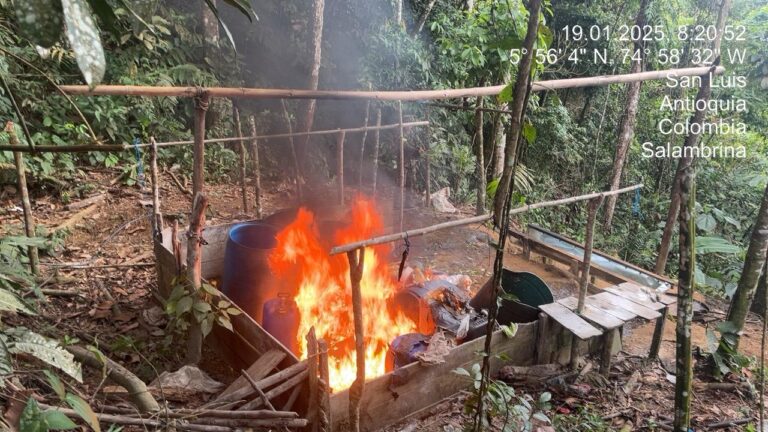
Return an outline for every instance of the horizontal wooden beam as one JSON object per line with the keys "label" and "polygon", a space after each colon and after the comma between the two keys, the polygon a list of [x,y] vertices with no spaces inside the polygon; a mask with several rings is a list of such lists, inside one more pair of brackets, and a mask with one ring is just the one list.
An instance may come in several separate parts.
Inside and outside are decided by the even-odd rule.
{"label": "horizontal wooden beam", "polygon": [[[392,242],[411,237],[415,237],[446,229],[451,228],[485,222],[492,218],[492,213],[478,216],[446,222],[430,226],[372,238],[334,247],[331,249],[330,254],[334,255],[351,251],[359,248]],[[510,215],[528,212],[535,209],[556,206],[603,197],[629,192],[643,187],[643,183],[611,191],[598,192],[556,200],[537,203],[523,206],[510,210]]]}
{"label": "horizontal wooden beam", "polygon": [[[213,138],[204,140],[204,144],[235,142],[243,140],[257,139],[259,140],[284,138],[298,136],[335,135],[342,131],[346,133],[364,132],[366,130],[383,130],[396,129],[400,127],[399,123],[386,125],[313,131],[307,132],[282,133],[278,134],[249,136],[241,137]],[[27,147],[23,148],[15,146],[4,145],[0,145],[0,151],[43,152],[69,152],[73,153],[80,152],[118,152],[132,150],[134,146],[126,144],[90,144],[86,145],[59,146],[43,145],[35,146],[34,150],[31,150]],[[177,141],[156,143],[157,147],[165,147],[194,144],[194,140],[186,140],[184,141]],[[418,121],[414,122],[403,123],[403,128],[409,128],[429,125],[429,121]],[[147,147],[152,144],[147,143],[139,143],[137,147]]]}
{"label": "horizontal wooden beam", "polygon": [[[85,85],[63,85],[59,87],[67,94],[74,96],[136,96],[159,97],[199,97],[206,93],[209,97],[252,99],[303,99],[409,101],[447,99],[498,95],[507,85],[456,89],[396,91],[317,90],[252,88],[198,87],[99,85],[92,89]],[[721,74],[725,71],[724,67],[703,67],[673,69],[626,74],[575,78],[533,82],[531,91],[542,91],[571,88],[587,87],[652,80],[664,79],[668,77],[699,76],[710,73]]]}

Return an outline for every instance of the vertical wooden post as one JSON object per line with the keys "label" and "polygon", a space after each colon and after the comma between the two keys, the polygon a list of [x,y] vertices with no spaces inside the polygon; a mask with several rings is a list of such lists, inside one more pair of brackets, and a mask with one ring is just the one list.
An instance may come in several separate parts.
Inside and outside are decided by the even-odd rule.
{"label": "vertical wooden post", "polygon": [[380,137],[380,129],[382,116],[381,113],[381,109],[377,109],[377,115],[376,124],[377,128],[374,132],[374,142],[373,165],[372,192],[375,197],[377,188],[377,177],[379,161]]}
{"label": "vertical wooden post", "polygon": [[537,332],[536,347],[536,364],[546,364],[550,362],[551,352],[551,343],[553,340],[550,334],[550,320],[549,316],[542,312],[539,313]]}
{"label": "vertical wooden post", "polygon": [[[286,127],[288,134],[288,140],[292,158],[293,159],[297,198],[300,203],[303,199],[303,178],[300,163],[297,154],[295,141],[293,135],[293,128],[285,99],[281,99],[281,103],[284,120],[286,123]],[[308,141],[309,135],[304,143],[305,145]]]}
{"label": "vertical wooden post", "polygon": [[181,243],[178,237],[179,225],[177,217],[174,217],[173,222],[171,236],[171,242],[174,256],[176,263],[177,277],[181,275],[182,266],[181,255]]}
{"label": "vertical wooden post", "polygon": [[660,310],[661,316],[657,319],[654,330],[648,356],[648,360],[652,360],[657,358],[660,350],[661,343],[663,339],[664,328],[668,311],[668,307],[666,306]]}
{"label": "vertical wooden post", "polygon": [[[207,197],[201,193],[197,193],[194,198],[189,230],[187,234],[188,239],[187,250],[187,282],[189,286],[190,293],[195,300],[198,298],[202,279],[201,273],[202,243],[203,240],[202,233],[205,223],[205,213],[208,203]],[[196,364],[200,362],[203,337],[201,326],[194,317],[189,330],[186,361],[187,364]]]}
{"label": "vertical wooden post", "polygon": [[240,112],[233,100],[233,116],[236,135],[240,138],[238,143],[239,169],[239,178],[241,189],[243,208],[243,213],[248,215],[249,209],[246,184],[246,152],[245,143],[242,130]]}
{"label": "vertical wooden post", "polygon": [[194,198],[198,193],[203,193],[204,187],[205,155],[204,142],[206,131],[206,115],[209,105],[210,99],[209,95],[206,91],[202,91],[195,99],[194,133],[193,156],[193,175],[192,179],[193,187],[192,193]]}
{"label": "vertical wooden post", "polygon": [[[588,213],[585,240],[585,246],[579,286],[579,292],[576,312],[580,315],[584,312],[584,305],[589,283],[589,276],[591,264],[591,259],[593,247],[594,227],[598,208],[602,202],[602,198],[598,197],[589,201],[587,207]],[[577,368],[579,356],[578,351],[580,340],[573,334],[571,348],[571,368]],[[610,338],[606,338],[606,343]],[[610,355],[610,347],[608,351]]]}
{"label": "vertical wooden post", "polygon": [[360,404],[364,390],[365,378],[365,355],[364,332],[362,302],[361,288],[360,284],[362,277],[364,265],[365,251],[364,247],[347,253],[349,264],[352,295],[352,306],[354,322],[357,373],[356,378],[349,390],[349,414],[352,430],[352,432],[360,432]]}
{"label": "vertical wooden post", "polygon": [[404,221],[405,190],[405,143],[403,123],[402,105],[402,101],[398,101],[398,110],[399,126],[398,130],[399,146],[399,160],[398,164],[399,168],[399,226],[401,232],[403,231]]}
{"label": "vertical wooden post", "polygon": [[427,107],[426,114],[426,119],[428,123],[426,127],[426,138],[424,147],[425,153],[425,163],[426,167],[425,180],[425,189],[426,193],[425,204],[426,208],[431,208],[431,157],[430,153],[431,147],[431,107]]}
{"label": "vertical wooden post", "polygon": [[588,287],[591,264],[591,259],[593,248],[594,227],[598,208],[602,202],[603,198],[600,197],[591,199],[587,206],[588,213],[585,240],[585,247],[579,289],[579,294],[577,306],[577,313],[582,315]]}
{"label": "vertical wooden post", "polygon": [[360,150],[359,170],[358,189],[362,188],[363,182],[363,165],[366,140],[367,140],[369,120],[370,108],[371,103],[369,99],[366,104],[364,123],[365,128],[363,133]]}
{"label": "vertical wooden post", "polygon": [[319,430],[318,414],[318,389],[319,355],[318,342],[316,336],[314,327],[311,327],[306,337],[307,345],[308,377],[308,382],[309,392],[307,418],[311,427],[311,431],[316,432]]}
{"label": "vertical wooden post", "polygon": [[162,240],[162,232],[164,228],[162,215],[160,205],[161,207],[159,187],[159,179],[157,161],[157,144],[154,137],[150,136],[150,172],[152,184],[153,214],[152,223],[153,221],[153,238],[155,239]]}
{"label": "vertical wooden post", "polygon": [[332,421],[330,405],[330,396],[331,390],[329,384],[330,377],[328,359],[328,346],[324,339],[318,340],[319,362],[319,378],[320,396],[318,418],[319,427],[317,432],[331,432]]}
{"label": "vertical wooden post", "polygon": [[[19,193],[21,194],[25,233],[27,237],[35,237],[35,226],[28,189],[26,178],[26,170],[22,152],[13,152],[14,159],[18,180]],[[39,273],[39,258],[37,248],[33,246],[28,246],[28,255],[31,272],[36,275]],[[5,130],[9,135],[11,145],[18,146],[22,146],[15,131],[13,122],[9,121],[5,125]]]}
{"label": "vertical wooden post", "polygon": [[613,346],[617,337],[619,333],[619,327],[606,330],[604,334],[604,345],[601,354],[600,373],[606,377],[609,375],[611,363],[612,351]]}
{"label": "vertical wooden post", "polygon": [[345,131],[340,129],[337,136],[337,169],[338,191],[338,197],[340,205],[344,205],[345,200],[344,199],[344,151]]}
{"label": "vertical wooden post", "polygon": [[486,193],[486,179],[484,153],[484,139],[483,128],[484,118],[482,109],[483,107],[483,97],[479,96],[476,103],[475,118],[475,124],[474,145],[476,162],[475,175],[477,184],[476,191],[476,215],[481,215],[486,213],[485,209]]}
{"label": "vertical wooden post", "polygon": [[255,209],[255,216],[260,219],[262,215],[261,187],[260,172],[260,165],[258,143],[256,124],[255,118],[252,114],[249,119],[250,125],[250,131],[252,139],[251,146],[252,167],[255,186],[255,201],[254,205]]}

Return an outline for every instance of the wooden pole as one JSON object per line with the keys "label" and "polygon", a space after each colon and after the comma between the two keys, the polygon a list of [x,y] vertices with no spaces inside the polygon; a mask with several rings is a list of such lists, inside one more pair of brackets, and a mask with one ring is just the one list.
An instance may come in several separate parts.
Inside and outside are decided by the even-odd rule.
{"label": "wooden pole", "polygon": [[[587,208],[588,212],[585,237],[585,245],[580,278],[578,299],[576,312],[581,316],[584,311],[585,301],[589,283],[589,276],[593,246],[594,227],[596,219],[597,210],[602,202],[602,198],[594,198],[589,201]],[[578,349],[580,344],[578,338],[572,334],[571,351],[571,369],[577,369],[579,357]],[[610,348],[608,348],[609,355],[607,360],[610,361]],[[605,364],[601,362],[601,370]],[[609,342],[606,337],[605,344]]]}
{"label": "wooden pole", "polygon": [[[432,130],[428,123],[426,128],[426,138],[424,146],[426,171],[425,176],[425,194],[426,192],[425,204],[427,208],[431,208],[431,157],[430,153],[431,149],[431,134]],[[428,122],[431,116],[431,109],[428,106],[426,116]]]}
{"label": "wooden pole", "polygon": [[[477,183],[476,192],[476,215],[480,215],[485,214],[486,180],[485,170],[484,149],[483,120],[483,111],[479,110],[475,110],[475,124],[474,145],[476,162],[475,173],[475,179]],[[476,105],[479,109],[483,107],[483,98],[478,96]]]}
{"label": "wooden pole", "polygon": [[659,311],[661,315],[657,320],[655,325],[648,356],[648,360],[652,360],[657,358],[660,350],[660,348],[663,338],[664,329],[668,312],[668,307],[666,306]]}
{"label": "wooden pole", "polygon": [[252,114],[249,119],[252,139],[251,143],[252,163],[252,167],[255,187],[255,216],[260,219],[262,216],[261,183],[260,174],[260,164],[258,142],[258,138],[256,138],[256,123],[255,118]]}
{"label": "wooden pole", "polygon": [[[297,132],[263,135],[254,135],[242,138],[238,137],[214,138],[205,139],[204,144],[219,144],[233,142],[237,142],[243,139],[258,139],[263,140],[289,138],[303,136],[336,135],[341,129],[348,133],[352,133],[363,132],[366,128],[360,127],[355,128],[350,128],[312,131],[308,132]],[[134,145],[99,144],[98,145],[44,146],[35,145],[35,152],[48,153],[69,153],[92,152],[98,151],[103,152],[112,152],[133,151]],[[188,140],[184,141],[179,141],[163,142],[157,143],[157,147],[161,148],[184,145],[189,145],[194,144],[195,140]],[[370,130],[388,130],[400,128],[399,122],[388,125],[381,125],[377,127],[371,126],[367,128]],[[8,145],[0,145],[0,151],[12,151],[31,152],[28,147],[15,148]],[[428,125],[426,121],[416,121],[403,123],[403,128],[410,128],[424,126]],[[150,143],[140,143],[135,146],[141,148],[150,146]]]}
{"label": "wooden pole", "polygon": [[[442,223],[422,228],[405,231],[398,233],[385,235],[334,247],[330,251],[331,255],[348,252],[361,247],[366,247],[395,241],[403,239],[407,237],[414,237],[445,229],[478,223],[486,222],[492,218],[492,214],[486,214]],[[541,208],[557,206],[597,198],[601,198],[609,195],[628,192],[636,189],[643,188],[642,184],[635,185],[616,190],[589,194],[556,200],[543,202],[522,206],[509,211],[510,215],[522,213]]]}
{"label": "wooden pole", "polygon": [[300,163],[297,155],[295,142],[293,138],[298,135],[294,133],[290,117],[287,106],[286,101],[283,99],[281,103],[283,115],[286,126],[288,132],[287,136],[288,140],[294,167],[294,177],[296,184],[296,191],[298,200],[302,202],[303,196],[303,178]]}
{"label": "wooden pole", "polygon": [[[26,177],[26,170],[22,152],[14,151],[13,153],[18,181],[18,186],[21,197],[24,220],[24,227],[26,236],[31,238],[36,236],[34,218],[33,216]],[[34,246],[28,246],[28,256],[31,270],[34,275],[39,274],[39,260],[38,249]],[[15,131],[14,122],[8,121],[5,126],[5,130],[9,135],[9,141],[12,147],[23,148]]]}
{"label": "wooden pole", "polygon": [[593,248],[594,226],[595,224],[597,211],[603,201],[602,197],[590,199],[587,207],[588,213],[585,238],[585,247],[582,265],[577,306],[577,313],[581,315],[584,310],[586,296],[589,283],[589,274],[591,266],[591,260]]}
{"label": "wooden pole", "polygon": [[[280,98],[293,99],[336,100],[367,100],[410,101],[444,99],[455,99],[482,96],[497,96],[507,85],[503,85],[472,88],[432,90],[386,91],[323,90],[207,87],[203,90],[213,97],[256,99],[275,99]],[[563,79],[533,82],[531,91],[545,91],[572,88],[590,87],[650,80],[665,80],[669,77],[702,76],[709,73],[710,67],[685,68],[649,71],[639,73]],[[196,87],[99,85],[92,89],[85,85],[65,85],[60,88],[69,95],[100,96],[139,96],[162,97],[196,97],[200,89]],[[718,67],[714,72],[718,75],[725,72],[725,67]]]}
{"label": "wooden pole", "polygon": [[364,162],[365,146],[368,134],[368,129],[370,110],[371,101],[369,100],[366,104],[364,123],[365,129],[363,133],[360,150],[359,171],[358,188],[362,188],[363,182],[363,168]]}
{"label": "wooden pole", "polygon": [[311,431],[316,432],[319,430],[318,413],[319,390],[318,379],[319,366],[318,343],[316,336],[314,327],[311,327],[306,337],[307,345],[308,375],[308,381],[309,393],[307,418],[311,425]]}
{"label": "wooden pole", "polygon": [[[202,193],[197,193],[194,198],[189,230],[187,234],[188,239],[187,246],[187,281],[192,298],[196,300],[199,298],[202,278],[201,270],[202,254],[202,244],[203,240],[202,233],[205,223],[205,213],[208,203],[207,197]],[[192,318],[188,338],[186,364],[196,364],[200,363],[203,337],[201,326],[193,316]]]}
{"label": "wooden pole", "polygon": [[399,157],[398,161],[399,173],[399,223],[400,231],[403,231],[404,221],[405,189],[405,154],[404,150],[405,144],[403,125],[402,102],[398,101],[398,112],[399,124],[400,126],[398,131],[399,147]]}
{"label": "wooden pole", "polygon": [[365,349],[361,286],[360,285],[364,268],[365,248],[360,248],[347,252],[348,261],[349,261],[352,296],[352,305],[354,324],[356,355],[356,378],[349,390],[349,416],[352,428],[352,432],[360,432],[360,404],[364,390],[365,378]]}
{"label": "wooden pole", "polygon": [[164,228],[161,210],[161,205],[159,187],[159,178],[157,160],[157,148],[154,137],[150,137],[150,143],[153,144],[150,148],[150,172],[152,184],[153,214],[153,238],[161,240],[162,232]]}
{"label": "wooden pole", "polygon": [[329,385],[330,379],[328,356],[328,346],[324,339],[318,340],[319,360],[319,375],[320,395],[318,418],[319,425],[318,432],[330,432],[332,423],[330,404],[330,396],[331,390]]}
{"label": "wooden pole", "polygon": [[380,131],[382,115],[381,113],[381,109],[377,109],[376,122],[376,127],[374,134],[374,143],[373,164],[372,193],[375,197],[377,189],[377,177],[379,161],[380,139]]}
{"label": "wooden pole", "polygon": [[210,99],[208,92],[202,92],[195,100],[194,134],[193,163],[192,189],[193,197],[203,192],[204,186],[205,156],[204,142],[206,131],[205,121]]}
{"label": "wooden pole", "polygon": [[338,192],[338,196],[339,204],[343,206],[345,201],[344,196],[345,189],[344,186],[344,149],[345,133],[343,130],[338,133],[337,140],[337,170]]}
{"label": "wooden pole", "polygon": [[244,215],[249,213],[249,208],[246,183],[246,155],[247,151],[245,147],[245,143],[243,136],[241,121],[240,112],[236,105],[233,103],[233,115],[235,132],[240,139],[238,143],[239,169],[239,178],[241,189],[243,211]]}

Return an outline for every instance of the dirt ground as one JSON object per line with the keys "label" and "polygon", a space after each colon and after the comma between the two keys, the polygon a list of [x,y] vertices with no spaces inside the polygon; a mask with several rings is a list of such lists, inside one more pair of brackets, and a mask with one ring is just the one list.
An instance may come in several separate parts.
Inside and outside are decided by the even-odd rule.
{"label": "dirt ground", "polygon": [[[108,196],[92,213],[75,224],[61,246],[42,259],[47,277],[43,284],[50,294],[40,305],[40,313],[46,320],[10,317],[7,323],[23,325],[45,334],[75,338],[101,347],[111,358],[120,362],[149,382],[164,370],[175,370],[181,363],[181,340],[166,341],[163,320],[147,312],[159,304],[152,293],[156,285],[148,213],[148,194],[142,194],[137,187],[127,187],[111,183],[118,173],[106,170],[92,170],[84,173],[81,184],[90,184],[88,196],[104,192]],[[624,330],[622,348],[608,381],[602,381],[592,373],[586,373],[577,384],[550,384],[518,390],[534,394],[546,390],[553,392],[554,414],[567,417],[585,409],[607,419],[615,430],[662,430],[672,414],[673,387],[667,371],[674,371],[674,320],[670,319],[666,326],[659,361],[646,364],[641,361],[647,351],[653,331],[653,323],[637,323]],[[492,234],[482,226],[467,226],[412,239],[409,262],[453,274],[466,274],[472,278],[474,287],[479,287],[491,274],[493,254],[488,244]],[[728,390],[700,389],[694,399],[694,421],[698,426],[755,415],[756,398],[748,388],[739,384]],[[577,283],[565,268],[524,260],[518,246],[511,245],[504,262],[508,268],[533,272],[543,278],[552,289],[556,299],[575,294]],[[466,395],[460,395],[388,431],[460,431],[461,409]],[[242,213],[239,188],[233,185],[215,184],[205,186],[211,203],[208,224],[216,224],[250,218]],[[83,210],[66,210],[66,205],[54,196],[35,194],[33,201],[36,223],[51,230]],[[189,196],[181,192],[168,175],[161,176],[162,211],[166,215],[180,215],[182,227],[190,207]],[[13,187],[0,191],[2,232],[20,232],[21,216]],[[263,198],[264,212],[267,216],[291,201],[290,186],[266,181],[263,186],[268,193]],[[422,209],[412,209],[407,212],[406,228],[419,227],[471,214],[442,215]],[[761,322],[751,317],[740,346],[748,356],[759,356]],[[234,374],[208,350],[203,367],[216,379],[228,382]],[[705,315],[713,327],[724,315],[722,302],[700,298],[711,308]],[[706,349],[706,323],[696,322],[692,330],[697,348]],[[101,381],[94,374],[89,374],[82,392],[95,395]],[[393,261],[399,257],[403,244],[397,244],[392,253]],[[101,392],[96,398],[101,403],[112,403]],[[567,430],[592,430],[587,426]],[[249,187],[251,204],[254,197]]]}

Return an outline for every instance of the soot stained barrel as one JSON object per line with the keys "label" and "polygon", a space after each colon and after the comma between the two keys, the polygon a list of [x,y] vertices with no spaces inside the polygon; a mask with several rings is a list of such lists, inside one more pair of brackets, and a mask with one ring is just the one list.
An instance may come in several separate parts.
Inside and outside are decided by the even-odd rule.
{"label": "soot stained barrel", "polygon": [[268,299],[275,297],[277,290],[268,263],[269,255],[276,245],[276,229],[270,225],[256,222],[237,224],[229,232],[225,250],[224,265],[224,272],[222,276],[222,290],[225,294],[258,322],[262,324],[262,312],[264,304]]}

